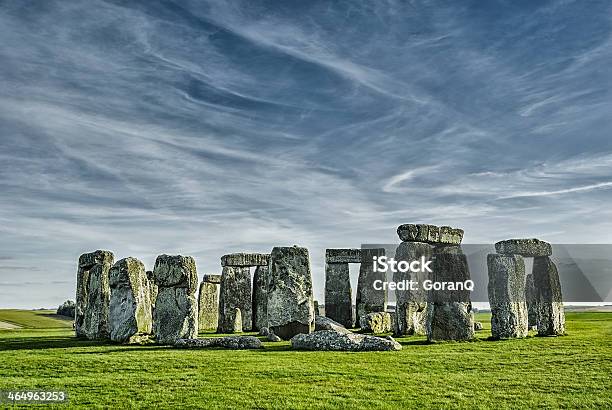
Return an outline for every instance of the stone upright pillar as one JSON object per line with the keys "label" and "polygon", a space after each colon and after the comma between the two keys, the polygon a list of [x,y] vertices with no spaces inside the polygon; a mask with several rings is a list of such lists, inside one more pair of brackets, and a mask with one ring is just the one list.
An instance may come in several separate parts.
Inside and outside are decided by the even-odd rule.
{"label": "stone upright pillar", "polygon": [[534,281],[533,274],[527,274],[525,282],[525,296],[527,305],[528,313],[528,326],[530,330],[534,327],[537,327],[537,317],[538,313],[537,302],[537,294]]}
{"label": "stone upright pillar", "polygon": [[77,276],[75,331],[77,337],[85,337],[89,339],[106,339],[110,336],[108,323],[110,300],[109,271],[114,263],[114,256],[112,252],[103,250],[98,250],[94,252],[82,254],[79,258]]}
{"label": "stone upright pillar", "polygon": [[313,304],[312,281],[308,249],[295,246],[293,247],[274,247],[270,257],[270,267],[267,290],[268,298],[268,304],[267,308],[269,328],[278,336],[286,340],[300,333],[309,333],[313,331],[315,318]]}
{"label": "stone upright pillar", "polygon": [[522,255],[511,255],[489,254],[487,258],[488,272],[488,296],[492,314],[491,321],[491,331],[494,339],[522,338],[528,336],[528,318],[527,305],[525,299],[525,265]]}
{"label": "stone upright pillar", "polygon": [[355,322],[354,312],[352,302],[352,292],[351,288],[349,267],[348,263],[326,263],[325,292],[325,316],[337,322],[350,329],[354,326]]}
{"label": "stone upright pillar", "polygon": [[540,256],[534,258],[533,271],[533,275],[537,298],[537,324],[539,336],[552,336],[563,335],[565,332],[565,319],[560,282],[558,272],[556,266],[548,256]]}
{"label": "stone upright pillar", "polygon": [[218,333],[233,333],[234,325],[235,308],[240,309],[242,321],[242,330],[246,331],[250,331],[252,326],[252,307],[251,284],[251,276],[249,267],[225,266],[222,271],[222,275],[220,289],[219,306]]}
{"label": "stone upright pillar", "polygon": [[198,322],[200,331],[205,331],[216,330],[218,326],[219,308],[219,299],[218,295],[219,291],[220,275],[205,275],[200,285],[198,300]]}
{"label": "stone upright pillar", "polygon": [[[429,294],[427,326],[426,332],[429,341],[440,340],[468,340],[474,338],[474,320],[469,290],[431,290]],[[436,282],[464,282],[470,279],[470,274],[466,256],[463,253],[460,246],[447,246],[441,245],[435,247],[432,268],[431,281]]]}
{"label": "stone upright pillar", "polygon": [[198,329],[198,307],[195,295],[198,285],[198,278],[194,259],[189,256],[181,256],[159,255],[156,260],[154,271],[155,282],[158,287],[158,294],[154,311],[153,332],[158,343],[163,344],[172,344],[179,339],[191,339],[197,337]]}
{"label": "stone upright pillar", "polygon": [[267,282],[269,271],[268,266],[256,266],[253,279],[253,305],[252,309],[253,315],[253,330],[258,331],[265,327],[268,327],[267,318]]}
{"label": "stone upright pillar", "polygon": [[378,290],[374,288],[374,282],[378,280],[386,282],[386,272],[374,272],[373,265],[373,256],[381,257],[385,255],[385,248],[369,249],[364,249],[361,249],[361,262],[357,288],[356,303],[356,314],[359,321],[362,316],[370,313],[385,312],[387,308],[387,291],[384,289]]}
{"label": "stone upright pillar", "polygon": [[[395,293],[396,297],[396,307],[394,325],[394,334],[398,336],[419,334],[417,335],[425,335],[426,331],[427,307],[427,292],[422,289],[422,284],[424,280],[429,279],[427,273],[401,272],[398,271],[393,273],[393,281],[397,283],[404,281],[416,281],[419,285],[417,290],[402,290],[396,289]],[[399,262],[404,261],[409,262],[417,260],[424,256],[428,261],[430,259],[434,248],[429,244],[421,242],[402,242],[398,247],[395,254],[395,260]]]}
{"label": "stone upright pillar", "polygon": [[152,316],[150,290],[144,264],[136,258],[129,257],[120,260],[114,264],[109,273],[109,281],[111,293],[110,298],[109,327],[111,340],[122,343],[138,342],[148,338],[152,330]]}

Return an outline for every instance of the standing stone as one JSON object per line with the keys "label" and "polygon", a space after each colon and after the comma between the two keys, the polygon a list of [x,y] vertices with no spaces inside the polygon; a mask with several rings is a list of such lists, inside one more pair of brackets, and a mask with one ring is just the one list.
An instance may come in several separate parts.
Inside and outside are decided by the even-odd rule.
{"label": "standing stone", "polygon": [[252,307],[251,284],[251,276],[249,267],[241,267],[225,266],[222,271],[222,276],[220,288],[218,326],[217,333],[231,333],[234,326],[234,311],[237,307],[241,312],[242,322],[242,328],[245,332],[251,330],[252,324]]}
{"label": "standing stone", "polygon": [[321,309],[318,301],[316,300],[314,300],[313,303],[315,315],[316,316],[322,315],[321,313]]}
{"label": "standing stone", "polygon": [[253,315],[253,325],[252,330],[257,331],[265,327],[268,327],[267,318],[267,279],[269,271],[268,266],[256,266],[253,279],[253,305],[252,309]]}
{"label": "standing stone", "polygon": [[243,321],[242,318],[241,311],[239,308],[235,308],[233,313],[233,317],[232,332],[230,333],[240,333],[243,331],[242,326]]}
{"label": "standing stone", "polygon": [[537,324],[539,336],[550,336],[563,335],[565,332],[565,319],[560,282],[558,272],[556,266],[548,256],[534,257],[533,272],[534,282],[537,294]]}
{"label": "standing stone", "polygon": [[154,277],[152,271],[147,271],[146,274],[149,287],[150,298],[151,302],[152,310],[153,311],[157,297],[158,289],[157,285],[155,283]]}
{"label": "standing stone", "polygon": [[365,315],[360,318],[360,325],[361,331],[369,332],[376,334],[387,333],[392,330],[392,325],[391,314],[388,312],[376,312],[374,313],[370,313]]}
{"label": "standing stone", "polygon": [[326,263],[325,294],[325,316],[341,324],[347,328],[353,328],[355,321],[355,315],[352,302],[352,293],[350,279],[350,272],[348,263]]}
{"label": "standing stone", "polygon": [[386,272],[374,272],[373,265],[373,256],[381,257],[385,255],[385,248],[367,249],[365,248],[360,251],[362,259],[359,273],[356,300],[357,319],[369,313],[382,312],[387,311],[387,293],[386,289],[378,290],[374,288],[374,282],[378,280],[386,281]]}
{"label": "standing stone", "polygon": [[138,342],[143,338],[147,338],[152,329],[152,316],[149,284],[146,274],[144,264],[136,258],[129,257],[120,260],[114,264],[109,273],[109,281],[111,293],[110,298],[109,327],[111,340],[122,343],[129,342]]}
{"label": "standing stone", "polygon": [[525,299],[525,264],[523,258],[519,255],[511,255],[489,254],[487,258],[488,272],[488,296],[492,314],[491,321],[491,331],[493,339],[522,338],[528,336],[528,322],[527,305]]}
{"label": "standing stone", "polygon": [[[400,272],[398,271],[393,273],[393,281],[397,283],[404,281],[414,281],[418,283],[418,290],[413,290],[407,289],[403,290],[395,289],[396,301],[396,305],[394,325],[394,332],[395,336],[411,335],[425,335],[426,331],[427,307],[427,292],[423,290],[422,285],[423,281],[429,278],[427,272]],[[395,260],[399,262],[402,261],[411,262],[424,257],[428,260],[430,259],[433,251],[433,247],[427,243],[419,242],[403,242],[397,247],[395,255]]]}
{"label": "standing stone", "polygon": [[108,322],[110,298],[109,273],[110,269],[114,263],[114,255],[111,251],[98,250],[94,252],[82,254],[79,259],[77,278],[75,325],[76,336],[91,339],[106,339],[110,336]]}
{"label": "standing stone", "polygon": [[311,333],[314,328],[314,319],[312,283],[309,255],[307,248],[295,247],[274,247],[271,254],[267,293],[268,297],[268,321],[270,330],[283,339],[287,340],[300,333]]}
{"label": "standing stone", "polygon": [[537,304],[537,294],[534,281],[533,274],[529,274],[526,276],[525,287],[525,296],[527,305],[528,313],[528,326],[530,330],[537,326],[537,317],[538,313]]}
{"label": "standing stone", "polygon": [[160,255],[156,260],[154,271],[154,280],[159,289],[154,312],[153,332],[158,343],[163,344],[172,344],[179,339],[197,338],[198,326],[198,308],[195,294],[198,284],[198,279],[195,262],[192,257],[178,255],[174,256]]}
{"label": "standing stone", "polygon": [[198,322],[200,331],[216,330],[218,326],[219,309],[218,292],[218,284],[202,281],[199,288],[198,305]]}
{"label": "standing stone", "polygon": [[[428,314],[426,329],[427,336],[429,341],[440,340],[468,340],[474,338],[474,321],[469,290],[430,290],[427,310]],[[470,274],[466,256],[462,252],[460,246],[435,247],[432,266],[431,281],[436,282],[464,282],[470,279]]]}

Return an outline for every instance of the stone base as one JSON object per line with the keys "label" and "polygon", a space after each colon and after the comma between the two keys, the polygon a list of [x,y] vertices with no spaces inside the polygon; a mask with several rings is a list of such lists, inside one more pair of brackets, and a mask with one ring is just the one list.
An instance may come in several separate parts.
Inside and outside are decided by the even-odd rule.
{"label": "stone base", "polygon": [[274,334],[278,336],[284,340],[290,340],[294,336],[298,334],[306,334],[310,333],[314,331],[314,323],[308,325],[298,322],[291,322],[281,326],[273,326],[269,328]]}

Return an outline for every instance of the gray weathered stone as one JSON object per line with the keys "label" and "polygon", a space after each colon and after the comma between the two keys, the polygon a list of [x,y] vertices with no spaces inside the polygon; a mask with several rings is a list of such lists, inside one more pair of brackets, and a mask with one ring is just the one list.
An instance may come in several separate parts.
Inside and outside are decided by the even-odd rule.
{"label": "gray weathered stone", "polygon": [[216,284],[220,284],[221,283],[222,275],[214,274],[204,274],[203,277],[202,281],[208,283]]}
{"label": "gray weathered stone", "polygon": [[234,309],[233,320],[232,333],[242,333],[243,330],[242,325],[242,318],[241,311],[238,307]]}
{"label": "gray weathered stone", "polygon": [[482,322],[479,322],[475,321],[474,324],[474,329],[475,331],[479,331],[483,330],[483,326]]}
{"label": "gray weathered stone", "polygon": [[75,332],[78,337],[85,337],[89,339],[107,339],[109,335],[109,327],[108,322],[110,298],[109,273],[110,269],[114,263],[114,255],[111,251],[98,250],[94,252],[82,254],[79,259],[77,278],[75,325]]}
{"label": "gray weathered stone", "polygon": [[314,328],[314,314],[311,271],[308,249],[295,246],[293,247],[276,247],[272,250],[270,262],[270,269],[268,277],[268,304],[267,308],[269,329],[283,339],[287,340],[299,333],[310,333]]}
{"label": "gray weathered stone", "polygon": [[391,314],[388,312],[373,312],[360,317],[360,324],[361,330],[367,332],[377,334],[387,333],[391,332],[392,328]]}
{"label": "gray weathered stone", "polygon": [[538,313],[537,302],[537,293],[535,287],[534,281],[533,274],[527,274],[525,282],[525,296],[527,305],[528,313],[528,323],[530,329],[537,325],[537,317]]}
{"label": "gray weathered stone", "polygon": [[385,338],[367,335],[353,333],[339,332],[332,330],[323,330],[308,334],[298,334],[291,339],[292,349],[301,350],[334,351],[398,351],[402,349],[401,345],[389,336]]}
{"label": "gray weathered stone", "polygon": [[158,288],[156,284],[154,278],[153,271],[146,271],[147,280],[149,288],[150,299],[151,303],[151,307],[152,313],[155,306],[156,298],[157,298]]}
{"label": "gray weathered stone", "polygon": [[268,266],[270,254],[250,253],[235,253],[231,254],[225,255],[221,257],[221,266],[224,267],[228,266],[241,267]]}
{"label": "gray weathered stone", "polygon": [[258,335],[263,336],[267,336],[270,332],[269,328],[267,327],[262,327],[259,331]]}
{"label": "gray weathered stone", "polygon": [[420,242],[434,244],[439,244],[460,245],[463,238],[463,230],[446,226],[439,227],[434,225],[424,224],[403,224],[398,227],[397,232],[399,237],[402,242]]}
{"label": "gray weathered stone", "polygon": [[278,336],[273,333],[274,332],[269,332],[269,333],[266,338],[267,338],[268,341],[273,342],[279,342],[283,340]]}
{"label": "gray weathered stone", "polygon": [[198,279],[195,262],[192,257],[178,255],[174,256],[160,255],[156,260],[153,277],[158,288],[158,293],[153,314],[153,333],[157,342],[161,344],[173,344],[176,340],[184,338],[196,338],[198,330],[198,307],[195,295]]}
{"label": "gray weathered stone", "polygon": [[352,302],[352,292],[350,280],[350,273],[348,263],[328,263],[326,265],[325,288],[325,310],[326,316],[340,323],[345,327],[352,328],[355,322],[355,315]]}
{"label": "gray weathered stone", "polygon": [[552,255],[552,247],[550,243],[533,238],[531,239],[511,239],[498,242],[495,245],[496,252],[500,254],[513,254],[520,255],[524,257],[529,257],[548,256]]}
{"label": "gray weathered stone", "polygon": [[63,303],[63,304],[59,306],[56,312],[57,315],[59,315],[72,318],[73,320],[75,319],[76,305],[74,301],[68,300]]}
{"label": "gray weathered stone", "polygon": [[200,284],[198,298],[198,322],[200,331],[205,331],[216,330],[218,326],[219,309],[218,290],[219,286],[215,283],[206,281],[202,281]]}
{"label": "gray weathered stone", "polygon": [[346,332],[351,333],[351,331],[347,329],[341,324],[329,318],[322,316],[315,316],[315,331],[326,330],[333,330],[339,332]]}
{"label": "gray weathered stone", "polygon": [[326,263],[361,263],[361,249],[354,249],[349,248],[345,249],[326,249]]}
{"label": "gray weathered stone", "polygon": [[268,326],[267,317],[267,279],[269,271],[268,266],[257,266],[255,270],[253,278],[253,296],[252,307],[253,323],[252,330],[256,331],[262,328]]}
{"label": "gray weathered stone", "polygon": [[146,274],[144,264],[136,258],[129,257],[117,261],[109,271],[109,284],[111,292],[110,299],[109,322],[110,339],[117,342],[126,343],[138,341],[151,334],[152,328],[152,316],[149,284]]}
{"label": "gray weathered stone", "polygon": [[525,264],[523,258],[519,255],[489,254],[487,258],[488,272],[488,296],[491,309],[491,331],[493,339],[522,338],[528,336],[528,322],[527,305],[525,299]]}
{"label": "gray weathered stone", "polygon": [[[402,272],[398,271],[393,273],[393,278],[394,282],[399,283],[403,281],[413,281],[419,284],[418,289],[395,290],[396,300],[396,305],[394,325],[394,335],[398,336],[409,335],[425,335],[426,330],[427,308],[427,292],[421,287],[424,280],[428,279],[427,273],[417,272]],[[395,260],[399,262],[404,261],[409,262],[417,260],[424,256],[427,260],[431,259],[433,251],[433,246],[429,244],[421,242],[402,242],[396,250],[395,256]]]}
{"label": "gray weathered stone", "polygon": [[[429,301],[427,307],[426,333],[429,341],[442,340],[468,340],[474,338],[474,321],[469,290],[431,290],[429,294]],[[444,246],[435,248],[430,279],[434,282],[464,282],[470,279],[470,274],[466,256],[460,251],[460,247],[450,247]]]}
{"label": "gray weathered stone", "polygon": [[251,336],[227,336],[225,337],[214,337],[198,339],[194,338],[186,339],[180,339],[175,342],[174,346],[178,348],[193,349],[219,347],[229,349],[241,350],[248,349],[259,349],[263,347],[261,342],[257,337]]}
{"label": "gray weathered stone", "polygon": [[313,301],[315,316],[318,315],[322,315],[323,317],[324,313],[321,310],[321,308],[318,301],[316,300]]}
{"label": "gray weathered stone", "polygon": [[239,267],[227,266],[223,268],[220,289],[219,306],[218,333],[230,333],[234,331],[234,326],[235,308],[240,309],[242,320],[242,331],[250,331],[252,327],[252,309],[251,278],[250,269],[247,267]]}
{"label": "gray weathered stone", "polygon": [[387,293],[386,289],[378,290],[374,288],[374,282],[378,280],[386,281],[386,272],[374,272],[373,265],[373,256],[381,257],[385,255],[385,248],[367,249],[362,249],[362,260],[359,273],[356,300],[356,317],[359,318],[369,313],[387,311]]}
{"label": "gray weathered stone", "polygon": [[561,288],[558,272],[556,266],[548,256],[534,257],[533,270],[533,275],[535,287],[537,294],[537,327],[539,336],[552,336],[563,335],[565,332],[565,319]]}

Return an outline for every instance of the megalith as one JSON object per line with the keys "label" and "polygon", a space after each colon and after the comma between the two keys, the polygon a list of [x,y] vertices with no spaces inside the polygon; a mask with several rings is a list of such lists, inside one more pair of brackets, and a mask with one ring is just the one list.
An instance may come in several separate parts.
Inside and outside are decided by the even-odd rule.
{"label": "megalith", "polygon": [[[447,289],[437,290],[430,290],[428,297],[426,333],[429,341],[442,340],[468,340],[474,338],[474,319],[469,290],[464,288],[452,290]],[[431,278],[432,282],[464,282],[470,279],[470,273],[466,256],[463,253],[460,246],[451,246],[439,245],[434,248]]]}
{"label": "megalith", "polygon": [[232,326],[231,333],[241,333],[243,330],[242,326],[243,322],[242,318],[241,311],[238,307],[233,310],[233,321]]}
{"label": "megalith", "polygon": [[531,274],[526,275],[525,286],[525,296],[527,305],[528,313],[528,326],[530,330],[535,327],[537,327],[537,295],[534,280],[532,272]]}
{"label": "megalith", "polygon": [[539,336],[552,336],[563,335],[565,332],[565,319],[560,282],[558,272],[556,266],[548,256],[539,256],[534,258],[533,269],[533,276],[537,298],[537,327]]}
{"label": "megalith", "polygon": [[269,328],[278,336],[285,340],[289,339],[299,333],[311,333],[314,329],[314,316],[312,281],[308,248],[294,246],[292,247],[274,247],[271,253],[267,288],[268,302],[267,310]]}
{"label": "megalith", "polygon": [[89,339],[106,339],[110,336],[108,323],[109,315],[110,297],[109,272],[114,263],[114,256],[112,252],[103,250],[98,250],[94,252],[82,254],[79,258],[77,276],[75,327],[76,337],[85,337]]}
{"label": "megalith", "polygon": [[150,289],[144,265],[141,261],[135,258],[129,257],[117,261],[110,270],[109,274],[110,296],[109,327],[111,340],[122,343],[139,342],[150,334],[152,330],[152,317]]}
{"label": "megalith", "polygon": [[198,323],[200,331],[216,330],[218,326],[219,308],[219,299],[218,295],[219,291],[219,284],[214,281],[216,279],[210,280],[211,277],[218,277],[221,275],[204,275],[202,282],[200,284],[198,298]]}
{"label": "megalith", "polygon": [[240,309],[242,321],[242,329],[246,331],[251,330],[252,324],[251,276],[249,267],[231,266],[225,266],[222,270],[222,275],[220,287],[218,323],[217,333],[229,333],[233,332],[235,311],[236,308]]}
{"label": "megalith", "polygon": [[548,256],[552,255],[552,246],[550,243],[533,238],[529,239],[510,239],[497,242],[495,245],[496,252],[500,254],[513,254],[520,255],[524,257],[531,257]]}
{"label": "megalith", "polygon": [[253,278],[253,300],[252,307],[253,321],[252,330],[258,331],[264,327],[268,327],[267,318],[267,281],[269,270],[268,265],[264,266],[256,266]]}
{"label": "megalith", "polygon": [[153,312],[153,310],[155,305],[156,297],[157,299],[158,288],[155,282],[154,278],[153,271],[147,271],[146,273],[151,303],[151,308]]}
{"label": "megalith", "polygon": [[491,332],[494,339],[521,338],[528,336],[528,314],[525,296],[525,265],[522,255],[511,255],[489,254],[487,258],[488,272],[488,295],[491,311]]}
{"label": "megalith", "polygon": [[375,248],[371,249],[365,248],[361,248],[361,262],[357,288],[356,303],[356,313],[358,321],[363,316],[369,313],[379,312],[383,312],[387,310],[387,293],[386,289],[375,289],[374,284],[377,280],[386,281],[386,272],[374,271],[373,258],[385,255],[385,248]]}
{"label": "megalith", "polygon": [[198,326],[198,307],[195,295],[198,285],[198,279],[195,261],[192,257],[179,255],[161,255],[156,258],[154,272],[154,279],[158,289],[158,293],[153,316],[153,332],[158,343],[163,344],[172,344],[179,339],[197,338]]}
{"label": "megalith", "polygon": [[355,315],[353,307],[349,265],[347,262],[333,263],[328,261],[334,257],[332,252],[337,250],[328,249],[326,253],[325,278],[325,316],[341,324],[347,328],[352,328],[355,323]]}
{"label": "megalith", "polygon": [[[415,281],[420,285],[414,290],[408,288],[395,290],[396,300],[396,305],[394,325],[394,336],[413,335],[425,335],[426,331],[427,307],[427,292],[423,289],[421,285],[423,281],[429,278],[427,272],[403,272],[399,271],[393,273],[393,282],[398,283],[405,281]],[[402,261],[411,262],[417,260],[423,257],[430,261],[433,251],[433,246],[427,243],[421,242],[403,242],[396,248],[395,259],[398,262]]]}

